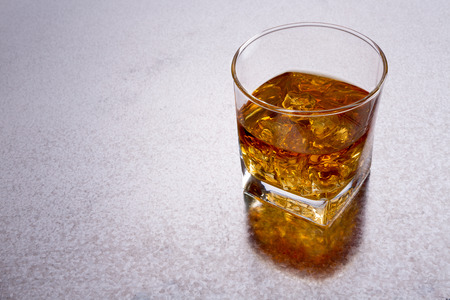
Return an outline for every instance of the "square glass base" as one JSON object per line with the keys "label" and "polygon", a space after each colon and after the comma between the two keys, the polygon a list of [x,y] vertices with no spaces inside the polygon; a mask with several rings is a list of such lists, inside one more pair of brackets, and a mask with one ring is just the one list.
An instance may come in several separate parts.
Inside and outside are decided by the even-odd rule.
{"label": "square glass base", "polygon": [[321,226],[329,226],[345,209],[358,192],[361,186],[369,174],[369,169],[359,176],[357,176],[344,187],[340,193],[331,199],[312,200],[293,194],[281,189],[259,180],[253,176],[243,167],[243,182],[244,194],[249,197],[272,204],[293,214],[311,221]]}

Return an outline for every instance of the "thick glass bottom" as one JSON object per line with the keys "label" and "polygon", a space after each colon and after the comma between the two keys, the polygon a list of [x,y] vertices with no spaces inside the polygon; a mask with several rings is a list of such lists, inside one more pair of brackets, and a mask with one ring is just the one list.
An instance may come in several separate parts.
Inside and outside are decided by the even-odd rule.
{"label": "thick glass bottom", "polygon": [[243,170],[243,186],[245,195],[260,201],[264,201],[268,203],[276,206],[297,216],[304,218],[322,226],[329,226],[345,209],[356,195],[369,174],[369,167],[367,166],[362,174],[360,173],[351,180],[342,190],[338,195],[330,199],[311,200],[291,193],[259,180],[250,174],[244,167]]}

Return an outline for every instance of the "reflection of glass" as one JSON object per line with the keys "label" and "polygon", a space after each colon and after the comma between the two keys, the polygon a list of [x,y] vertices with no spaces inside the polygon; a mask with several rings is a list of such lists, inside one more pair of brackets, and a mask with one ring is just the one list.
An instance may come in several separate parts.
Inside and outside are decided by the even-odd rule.
{"label": "reflection of glass", "polygon": [[379,99],[387,72],[387,61],[381,49],[370,39],[352,30],[334,25],[317,23],[298,23],[273,28],[249,40],[239,48],[232,62],[232,73],[234,81],[237,118],[241,157],[245,186],[251,183],[258,188],[249,188],[247,193],[321,225],[331,224],[355,195],[369,173],[372,157],[373,131]]}
{"label": "reflection of glass", "polygon": [[250,241],[256,248],[267,255],[275,262],[317,277],[325,277],[330,275],[345,263],[350,255],[356,248],[360,241],[366,190],[369,181],[366,181],[357,195],[349,204],[348,208],[329,226],[320,226],[283,210],[264,201],[260,201],[244,192],[244,198],[247,206]]}

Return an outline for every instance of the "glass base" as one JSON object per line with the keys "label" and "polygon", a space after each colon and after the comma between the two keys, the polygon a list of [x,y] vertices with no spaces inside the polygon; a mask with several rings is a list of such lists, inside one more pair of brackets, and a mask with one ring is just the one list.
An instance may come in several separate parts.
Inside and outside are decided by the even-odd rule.
{"label": "glass base", "polygon": [[268,203],[276,206],[295,215],[311,221],[321,226],[328,226],[342,213],[356,195],[369,174],[369,168],[363,175],[357,176],[337,195],[331,199],[312,200],[293,194],[281,189],[259,180],[251,175],[244,167],[243,170],[243,186],[245,195],[260,201],[264,201]]}

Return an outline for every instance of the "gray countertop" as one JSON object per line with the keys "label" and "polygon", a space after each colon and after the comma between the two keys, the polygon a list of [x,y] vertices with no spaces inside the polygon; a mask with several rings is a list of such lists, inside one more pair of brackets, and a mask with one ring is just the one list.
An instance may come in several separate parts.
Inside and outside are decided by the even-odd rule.
{"label": "gray countertop", "polygon": [[[446,1],[134,1],[109,0],[87,1],[17,0],[0,3],[0,299],[335,299],[446,299],[450,298],[449,160],[450,68],[450,2]],[[269,27],[299,21],[316,21],[340,24],[354,29],[374,39],[386,53],[390,67],[377,120],[371,177],[346,218],[330,231],[314,231],[317,242],[306,244],[313,230],[299,220],[288,221],[280,212],[243,201],[230,63],[235,51],[245,40]],[[311,251],[322,251],[321,262],[310,256]]]}

